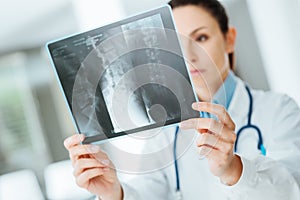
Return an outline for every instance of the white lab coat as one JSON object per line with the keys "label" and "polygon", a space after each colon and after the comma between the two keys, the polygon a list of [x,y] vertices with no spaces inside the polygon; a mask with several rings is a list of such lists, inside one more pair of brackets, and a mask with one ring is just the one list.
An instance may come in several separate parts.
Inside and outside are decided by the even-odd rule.
{"label": "white lab coat", "polygon": [[[264,142],[267,152],[267,156],[261,156],[260,152],[257,148],[258,136],[253,130],[246,130],[241,135],[239,139],[237,152],[241,157],[243,165],[243,171],[240,180],[234,186],[227,186],[221,183],[218,178],[213,176],[210,172],[206,159],[199,159],[195,142],[186,149],[180,156],[178,160],[181,191],[183,200],[223,200],[227,199],[284,200],[282,199],[296,200],[300,199],[300,110],[296,103],[290,98],[285,95],[261,91],[251,90],[253,97],[253,112],[252,123],[258,126],[261,130]],[[149,162],[143,162],[143,165],[151,165],[151,161],[159,165],[162,169],[154,170],[154,172],[138,175],[133,179],[122,182],[124,193],[124,200],[172,200],[177,198],[175,193],[176,183],[174,165],[171,163],[166,164],[165,160],[173,159],[173,152],[168,153],[161,153]],[[237,86],[230,105],[228,111],[236,125],[236,131],[247,123],[248,116],[249,98],[244,85],[243,81],[237,78]],[[173,142],[175,128],[171,127],[163,135],[157,136],[156,141],[145,147],[152,149],[165,145],[167,140]],[[180,131],[178,141],[179,142],[192,135],[198,137],[198,133],[194,131]],[[152,170],[146,167],[147,170]]]}

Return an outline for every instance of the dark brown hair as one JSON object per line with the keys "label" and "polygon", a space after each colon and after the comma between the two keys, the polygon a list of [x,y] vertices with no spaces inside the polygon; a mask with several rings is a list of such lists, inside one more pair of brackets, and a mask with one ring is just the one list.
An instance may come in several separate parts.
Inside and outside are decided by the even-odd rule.
{"label": "dark brown hair", "polygon": [[[229,21],[228,16],[225,9],[221,3],[217,0],[171,0],[168,4],[170,5],[172,9],[182,6],[193,5],[198,6],[204,9],[217,21],[221,31],[225,37],[229,29]],[[234,54],[230,52],[229,56],[229,60],[231,69],[235,68],[234,67]]]}

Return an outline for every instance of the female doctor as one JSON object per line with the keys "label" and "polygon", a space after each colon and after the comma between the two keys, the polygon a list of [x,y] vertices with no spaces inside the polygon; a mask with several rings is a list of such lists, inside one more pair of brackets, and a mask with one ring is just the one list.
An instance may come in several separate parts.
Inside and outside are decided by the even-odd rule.
{"label": "female doctor", "polygon": [[[135,199],[183,199],[190,200],[203,199],[207,200],[214,199],[218,200],[227,199],[248,199],[265,200],[300,199],[300,111],[296,103],[287,96],[270,92],[252,90],[231,71],[233,64],[232,55],[234,51],[236,31],[233,27],[229,27],[226,12],[220,3],[216,0],[173,0],[169,3],[172,8],[175,21],[179,33],[190,39],[206,52],[213,62],[213,66],[203,65],[196,47],[189,42],[184,43],[185,54],[189,63],[189,69],[198,96],[201,102],[192,104],[193,109],[215,117],[191,119],[180,123],[180,130],[175,130],[175,144],[191,130],[199,136],[193,145],[172,165],[145,175],[140,175],[134,180],[126,182],[121,182],[107,154],[96,145],[79,145],[84,138],[82,134],[76,134],[66,139],[64,143],[69,152],[74,169],[74,174],[77,184],[104,200]],[[199,159],[199,154],[205,157],[205,159]]]}

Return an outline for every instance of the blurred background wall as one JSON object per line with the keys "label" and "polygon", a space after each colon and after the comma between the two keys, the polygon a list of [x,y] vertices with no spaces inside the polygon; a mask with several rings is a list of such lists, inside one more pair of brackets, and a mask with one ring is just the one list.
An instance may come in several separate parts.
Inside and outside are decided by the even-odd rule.
{"label": "blurred background wall", "polygon": [[[50,164],[68,159],[68,154],[63,147],[63,139],[76,132],[74,128],[45,50],[45,43],[54,39],[81,31],[85,31],[117,20],[130,15],[165,4],[166,0],[112,0],[108,1],[86,0],[46,0],[42,1],[34,0],[21,1],[13,0],[0,0],[0,7],[0,143],[0,175],[23,169],[31,169],[37,177],[38,182],[45,196],[45,168]],[[230,16],[230,23],[237,28],[238,33],[236,53],[237,67],[236,72],[254,88],[279,92],[288,94],[300,104],[300,55],[300,0],[285,1],[281,0],[222,0]]]}

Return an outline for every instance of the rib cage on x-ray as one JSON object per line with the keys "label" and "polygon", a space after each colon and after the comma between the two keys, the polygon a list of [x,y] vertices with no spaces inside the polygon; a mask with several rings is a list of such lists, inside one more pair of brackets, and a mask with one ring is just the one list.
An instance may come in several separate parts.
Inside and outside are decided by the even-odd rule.
{"label": "rib cage on x-ray", "polygon": [[[168,120],[170,120],[181,117],[179,99],[167,88],[159,84],[154,84],[163,82],[167,85],[170,84],[178,84],[178,89],[180,89],[181,85],[172,81],[167,79],[161,69],[161,64],[169,65],[170,54],[158,48],[164,46],[168,42],[164,30],[162,22],[159,15],[158,15],[123,25],[119,28],[115,28],[108,33],[104,33],[108,39],[101,43],[90,40],[93,50],[86,62],[93,64],[102,63],[103,73],[101,76],[97,90],[101,90],[110,118],[110,125],[106,119],[101,119],[103,112],[103,106],[99,103],[98,92],[95,98],[95,104],[89,106],[95,110],[102,129],[101,132],[109,133],[124,131],[156,123],[163,123]],[[150,83],[140,86],[136,90],[132,90],[140,77],[139,74],[127,78],[119,88],[122,88],[124,97],[115,94],[115,89],[119,82],[127,72],[142,65],[148,65],[149,71]],[[95,129],[97,121],[93,116],[90,108],[90,118],[82,125],[87,132],[92,133],[91,129]],[[152,105],[160,104],[166,111],[166,116],[160,115],[159,111],[151,109]],[[123,116],[116,116],[114,112],[113,106],[117,106],[119,110],[123,110]],[[121,100],[130,96],[129,101],[126,105]],[[131,123],[120,125],[129,120]],[[96,57],[102,62],[93,59]],[[107,129],[112,125],[112,130]],[[181,100],[185,100],[182,95]],[[95,130],[100,131],[99,127]],[[82,113],[88,113],[83,110]]]}
{"label": "rib cage on x-ray", "polygon": [[[140,92],[143,100],[144,106],[145,111],[149,121],[147,122],[150,123],[165,122],[166,120],[175,119],[176,117],[180,117],[180,108],[176,98],[169,89],[157,83],[167,82],[165,75],[161,70],[162,64],[166,64],[165,60],[164,53],[159,47],[163,47],[167,43],[167,39],[161,19],[158,14],[151,18],[147,18],[128,24],[127,24],[122,27],[125,31],[125,36],[129,49],[138,49],[132,53],[134,53],[133,60],[133,66],[137,67],[141,65],[147,65],[151,69],[148,70],[151,83],[145,85],[140,87],[138,91]],[[162,116],[154,110],[150,110],[153,105],[160,104],[166,111],[167,116]],[[154,117],[156,116],[161,116],[158,118]],[[127,31],[129,30],[135,30],[133,31]],[[141,77],[137,75],[137,78]],[[171,98],[165,98],[167,97],[173,97]],[[179,116],[175,116],[179,113]]]}
{"label": "rib cage on x-ray", "polygon": [[[158,82],[158,79],[164,79],[163,73],[160,73],[158,64],[162,63],[159,57],[160,51],[154,48],[157,47],[159,43],[166,42],[166,38],[164,34],[162,34],[164,29],[160,18],[158,15],[144,19],[121,26],[123,34],[122,37],[117,37],[117,42],[113,39],[104,46],[100,45],[101,49],[105,49],[106,54],[118,53],[122,48],[127,47],[128,50],[125,55],[121,55],[116,61],[112,62],[106,70],[102,80],[100,81],[103,94],[111,116],[114,116],[112,107],[118,105],[118,98],[113,100],[114,90],[119,81],[129,70],[133,70],[140,65],[147,64],[151,66],[152,74],[148,74],[152,78],[152,82]],[[112,119],[115,131],[115,132],[122,131],[152,124],[156,122],[149,113],[150,106],[161,102],[155,102],[152,100],[157,99],[157,94],[158,94],[164,96],[167,90],[161,86],[151,83],[145,85],[134,91],[130,89],[135,87],[136,80],[140,76],[136,73],[136,77],[130,76],[130,79],[124,81],[125,85],[122,85],[123,90],[127,90],[126,95],[131,97],[127,105],[119,105],[120,106],[125,106],[124,112],[129,113],[123,117],[129,116],[131,122],[136,126],[132,127],[128,126],[124,127],[119,127],[118,121],[114,121],[114,117]],[[166,108],[171,102],[165,103],[161,105]],[[118,120],[128,120],[118,116]],[[157,90],[157,93],[152,92],[149,90]],[[174,118],[174,116],[169,116],[169,118]],[[169,114],[173,115],[170,111]],[[105,56],[109,58],[111,56]],[[122,99],[119,95],[118,97]]]}

